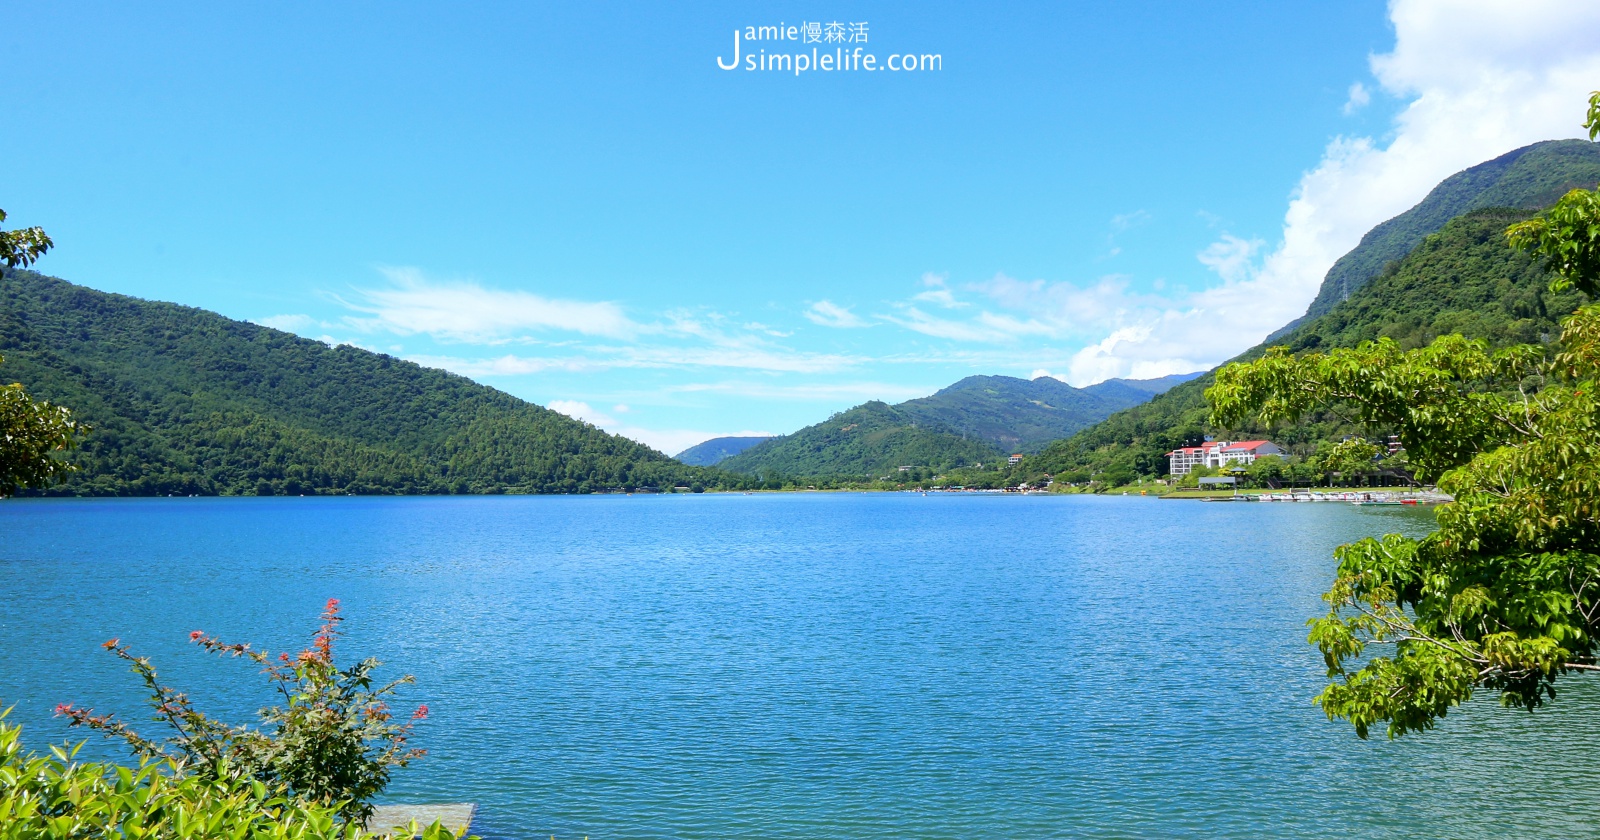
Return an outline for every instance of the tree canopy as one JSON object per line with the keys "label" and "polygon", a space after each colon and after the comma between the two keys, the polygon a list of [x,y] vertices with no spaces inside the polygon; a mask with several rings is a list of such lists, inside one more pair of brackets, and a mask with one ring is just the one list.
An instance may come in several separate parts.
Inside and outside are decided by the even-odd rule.
{"label": "tree canopy", "polygon": [[42,401],[33,401],[19,383],[0,386],[0,498],[22,488],[41,487],[71,471],[72,465],[57,456],[75,447],[85,428],[73,420],[69,409]]}
{"label": "tree canopy", "polygon": [[[73,448],[86,428],[75,422],[66,408],[30,398],[21,384],[0,385],[0,498],[22,488],[41,487],[69,472],[72,466],[57,456]],[[52,247],[53,243],[40,227],[0,232],[0,262],[9,268],[30,265]],[[7,214],[0,209],[0,222],[4,222]]]}
{"label": "tree canopy", "polygon": [[[9,267],[29,266],[46,253],[54,244],[42,228],[35,226],[29,228],[6,231],[0,231],[0,262]],[[0,224],[8,217],[4,210],[0,210]]]}

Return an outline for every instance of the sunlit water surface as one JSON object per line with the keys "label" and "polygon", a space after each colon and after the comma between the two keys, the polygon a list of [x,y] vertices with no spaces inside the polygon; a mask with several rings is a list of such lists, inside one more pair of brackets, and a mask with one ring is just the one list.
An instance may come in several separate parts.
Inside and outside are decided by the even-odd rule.
{"label": "sunlit water surface", "polygon": [[[1531,716],[1481,698],[1423,737],[1363,742],[1310,703],[1323,682],[1320,657],[1305,641],[1305,619],[1319,611],[1337,543],[1394,530],[1420,535],[1432,526],[1426,511],[1311,504],[1211,504],[1131,498],[772,494],[691,496],[10,501],[0,503],[0,696],[32,747],[83,736],[49,714],[63,700],[142,718],[136,679],[98,645],[119,636],[207,707],[242,720],[272,698],[247,662],[210,660],[185,640],[193,628],[279,650],[304,648],[326,598],[341,598],[348,618],[343,656],[380,656],[388,673],[417,675],[405,698],[433,710],[418,738],[430,755],[395,777],[390,800],[479,802],[481,834],[504,838],[1249,837],[1592,836],[1600,833],[1600,690],[1571,678],[1556,705]],[[112,744],[92,743],[85,754],[120,755]]]}

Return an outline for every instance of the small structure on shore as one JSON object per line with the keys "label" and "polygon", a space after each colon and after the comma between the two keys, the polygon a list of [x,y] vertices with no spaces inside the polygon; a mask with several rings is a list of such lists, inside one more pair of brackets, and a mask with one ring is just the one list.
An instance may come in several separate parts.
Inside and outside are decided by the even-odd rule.
{"label": "small structure on shore", "polygon": [[471,803],[455,803],[451,804],[398,804],[376,805],[366,824],[367,830],[378,833],[391,832],[415,822],[419,830],[424,829],[436,821],[454,834],[462,835],[469,829],[476,812],[476,805]]}

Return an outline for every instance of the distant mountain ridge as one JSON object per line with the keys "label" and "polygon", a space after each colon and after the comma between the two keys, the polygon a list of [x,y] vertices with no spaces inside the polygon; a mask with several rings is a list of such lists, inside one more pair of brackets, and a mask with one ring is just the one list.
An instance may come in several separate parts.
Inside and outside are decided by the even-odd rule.
{"label": "distant mountain ridge", "polygon": [[685,466],[648,447],[450,373],[348,346],[335,347],[198,309],[102,292],[36,273],[6,269],[0,276],[0,379],[21,382],[33,396],[67,406],[94,429],[73,459],[83,468],[49,493],[91,495],[263,495],[341,493],[579,493],[614,489],[743,486],[746,480],[714,470]]}
{"label": "distant mountain ridge", "polygon": [[1144,403],[1156,396],[1184,383],[1203,375],[1204,370],[1182,374],[1176,374],[1149,380],[1109,379],[1091,386],[1086,386],[1083,391],[1095,394],[1104,400],[1121,402],[1130,407]]}
{"label": "distant mountain ridge", "polygon": [[727,436],[710,439],[687,449],[674,456],[677,461],[693,466],[712,466],[723,460],[771,438],[771,436]]}
{"label": "distant mountain ridge", "polygon": [[723,469],[755,475],[876,476],[907,466],[941,469],[993,463],[1013,452],[1031,452],[1126,407],[1146,401],[1158,391],[1195,373],[1154,380],[1114,380],[1080,389],[1046,376],[1032,380],[1003,376],[969,376],[929,396],[893,405],[871,401],[789,435],[773,438],[717,463]]}

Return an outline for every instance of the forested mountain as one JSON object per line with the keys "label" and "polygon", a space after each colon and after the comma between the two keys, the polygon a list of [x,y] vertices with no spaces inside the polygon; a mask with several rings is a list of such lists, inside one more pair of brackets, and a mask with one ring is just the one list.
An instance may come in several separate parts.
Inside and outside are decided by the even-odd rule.
{"label": "forested mountain", "polygon": [[832,416],[826,421],[768,441],[718,463],[722,469],[754,475],[808,476],[815,477],[875,477],[895,473],[900,466],[924,467],[939,470],[976,464],[994,465],[1003,462],[1005,455],[991,444],[940,428],[928,427],[901,407],[874,400]]}
{"label": "forested mountain", "polygon": [[1185,378],[1181,376],[1148,381],[1114,380],[1081,389],[1047,376],[1031,380],[1002,376],[969,376],[931,396],[891,406],[874,400],[787,436],[772,439],[718,464],[723,468],[744,473],[816,476],[879,476],[906,465],[941,470],[958,466],[999,463],[1008,453],[1033,451],[1122,409],[1148,400],[1153,393]]}
{"label": "forested mountain", "polygon": [[641,487],[742,486],[745,480],[719,471],[686,466],[644,446],[458,376],[349,346],[334,347],[194,308],[104,293],[27,271],[5,270],[0,279],[0,379],[21,382],[34,397],[65,405],[95,428],[76,457],[83,470],[50,493],[99,495],[206,494],[578,492]]}
{"label": "forested mountain", "polygon": [[929,397],[910,400],[895,406],[911,418],[927,427],[938,427],[965,437],[983,440],[1007,452],[1035,452],[1048,443],[1068,435],[1125,408],[1147,401],[1161,386],[1127,380],[1114,380],[1080,389],[1048,376],[1030,380],[1005,376],[969,376]]}
{"label": "forested mountain", "polygon": [[1442,181],[1417,206],[1371,229],[1357,247],[1333,264],[1306,314],[1269,337],[1269,343],[1328,311],[1381,273],[1389,263],[1404,257],[1426,237],[1460,214],[1483,208],[1516,208],[1532,210],[1546,206],[1573,188],[1593,189],[1600,181],[1600,144],[1579,140],[1562,140],[1534,143],[1460,172]]}
{"label": "forested mountain", "polygon": [[710,439],[687,449],[674,456],[676,460],[689,465],[700,466],[710,466],[760,443],[770,439],[770,436],[756,436],[744,437],[731,436]]}
{"label": "forested mountain", "polygon": [[[1421,347],[1442,334],[1459,333],[1497,345],[1544,341],[1557,332],[1559,319],[1572,312],[1581,302],[1578,293],[1550,293],[1546,287],[1550,279],[1536,259],[1508,245],[1504,232],[1509,225],[1533,214],[1526,210],[1486,209],[1460,216],[1423,240],[1412,252],[1330,311],[1270,343],[1300,350],[1355,346],[1362,341],[1388,336],[1406,347]],[[1207,424],[1209,410],[1202,393],[1214,380],[1210,372],[1146,403],[1120,413],[1046,449],[1023,465],[1025,471],[1057,473],[1109,470],[1158,476],[1168,470],[1164,454],[1176,446],[1197,444],[1209,432],[1225,437],[1251,437],[1267,433],[1259,427],[1212,431]],[[1336,418],[1319,414],[1291,427],[1271,430],[1272,439],[1304,455],[1319,441],[1364,431],[1343,426]],[[1233,361],[1258,358],[1268,344],[1243,353]]]}

